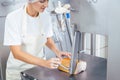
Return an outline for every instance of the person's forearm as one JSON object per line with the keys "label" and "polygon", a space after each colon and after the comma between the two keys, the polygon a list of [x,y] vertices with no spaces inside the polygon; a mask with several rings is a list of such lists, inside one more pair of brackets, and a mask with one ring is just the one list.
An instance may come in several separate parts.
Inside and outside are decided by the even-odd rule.
{"label": "person's forearm", "polygon": [[48,47],[56,54],[60,53],[59,52],[59,50],[56,46],[52,38],[48,38],[47,40],[47,44],[46,42],[47,47]]}
{"label": "person's forearm", "polygon": [[46,45],[54,52],[59,59],[62,59],[62,56],[66,56],[70,58],[71,54],[70,56],[70,53],[66,52],[63,52],[58,49],[55,44],[53,40],[51,39],[53,38],[48,38],[47,41]]}
{"label": "person's forearm", "polygon": [[45,68],[46,63],[45,65],[45,60],[39,58],[31,55],[25,52],[20,49],[20,46],[11,46],[10,48],[13,54],[14,58],[18,59],[19,60],[23,61],[27,63],[40,66],[44,66]]}

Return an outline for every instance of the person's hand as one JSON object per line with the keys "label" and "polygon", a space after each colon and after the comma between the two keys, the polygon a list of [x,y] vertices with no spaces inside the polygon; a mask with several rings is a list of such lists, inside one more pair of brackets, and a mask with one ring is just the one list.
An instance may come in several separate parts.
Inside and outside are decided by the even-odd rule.
{"label": "person's hand", "polygon": [[70,58],[71,58],[71,53],[67,52],[58,51],[60,52],[57,53],[57,57],[61,59],[62,59],[62,55],[63,56]]}
{"label": "person's hand", "polygon": [[61,62],[59,58],[52,58],[48,60],[46,60],[46,64],[45,62],[47,68],[55,69],[59,67],[58,66],[62,63]]}

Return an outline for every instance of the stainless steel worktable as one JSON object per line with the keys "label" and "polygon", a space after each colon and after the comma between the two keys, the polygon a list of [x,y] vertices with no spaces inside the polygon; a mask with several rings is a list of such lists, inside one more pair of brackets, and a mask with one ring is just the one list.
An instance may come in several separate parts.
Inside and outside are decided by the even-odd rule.
{"label": "stainless steel worktable", "polygon": [[22,72],[21,73],[22,80],[106,80],[106,72],[107,68],[106,70],[107,64],[107,60],[105,59],[93,56],[84,54],[81,54],[80,57],[80,59],[87,61],[87,67],[86,71],[76,75],[72,76],[71,77],[68,73],[62,72],[56,69],[49,69],[41,67],[35,67]]}

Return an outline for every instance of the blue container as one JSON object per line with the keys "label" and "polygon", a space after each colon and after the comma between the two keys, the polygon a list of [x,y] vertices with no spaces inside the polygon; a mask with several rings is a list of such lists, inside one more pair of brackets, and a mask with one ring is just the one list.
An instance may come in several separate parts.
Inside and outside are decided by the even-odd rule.
{"label": "blue container", "polygon": [[67,19],[71,17],[70,14],[71,13],[66,13],[66,17]]}

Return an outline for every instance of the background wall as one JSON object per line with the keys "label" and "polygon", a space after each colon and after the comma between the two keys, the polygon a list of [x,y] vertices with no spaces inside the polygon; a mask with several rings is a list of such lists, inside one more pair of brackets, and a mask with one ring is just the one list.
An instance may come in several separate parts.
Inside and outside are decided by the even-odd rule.
{"label": "background wall", "polygon": [[[79,30],[83,32],[98,33],[107,35],[108,34],[107,21],[106,23],[107,19],[106,17],[107,13],[108,13],[106,7],[107,9],[108,1],[106,0],[81,0],[73,1],[75,0],[70,0],[70,2],[72,6],[75,10],[80,11],[78,12],[72,12],[72,23],[77,23],[79,27]],[[91,2],[93,1],[98,1],[96,2]]]}
{"label": "background wall", "polygon": [[[107,80],[119,80],[120,78],[119,73],[120,75],[120,68],[119,70],[120,64],[120,35],[119,37],[120,31],[119,32],[120,28],[120,4],[119,6],[120,0],[75,0],[77,1],[73,0],[70,0],[70,2],[73,8],[76,8],[74,9],[81,11],[78,13],[72,13],[73,15],[72,19],[72,23],[76,23],[79,27],[79,30],[83,32],[97,33],[107,35],[109,39],[108,40],[108,55],[107,60],[108,58],[107,71]],[[94,1],[97,1],[97,3],[92,2]]]}
{"label": "background wall", "polygon": [[120,72],[120,4],[119,6],[120,0],[108,0],[108,4],[106,5],[108,5],[107,9],[108,13],[107,16],[107,25],[109,28],[109,47],[108,62],[108,73],[107,71],[108,75],[108,80],[119,80],[120,78],[120,74],[119,76]]}
{"label": "background wall", "polygon": [[4,27],[5,17],[0,17],[0,44],[1,46],[3,42],[3,38],[4,28],[3,25]]}

